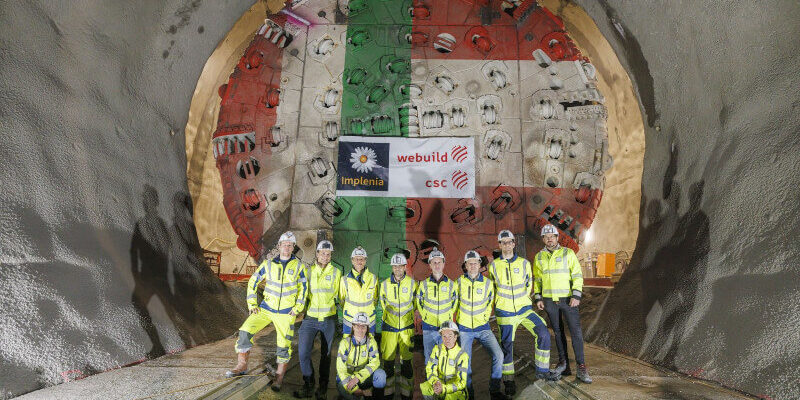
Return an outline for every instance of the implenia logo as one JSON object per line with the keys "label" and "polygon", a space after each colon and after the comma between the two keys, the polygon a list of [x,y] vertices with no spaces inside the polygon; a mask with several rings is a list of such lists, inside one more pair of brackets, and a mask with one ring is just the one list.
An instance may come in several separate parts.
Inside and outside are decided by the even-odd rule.
{"label": "implenia logo", "polygon": [[467,173],[460,170],[458,170],[452,173],[452,181],[454,186],[460,190],[467,186],[469,182],[468,175]]}
{"label": "implenia logo", "polygon": [[458,163],[462,163],[467,158],[468,154],[468,150],[466,146],[460,145],[455,145],[451,150],[451,158]]}

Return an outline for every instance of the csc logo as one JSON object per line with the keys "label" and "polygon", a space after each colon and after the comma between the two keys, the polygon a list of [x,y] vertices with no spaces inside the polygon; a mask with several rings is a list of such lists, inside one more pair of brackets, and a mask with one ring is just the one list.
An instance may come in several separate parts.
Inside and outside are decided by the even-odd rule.
{"label": "csc logo", "polygon": [[447,187],[448,180],[441,180],[436,179],[432,180],[427,180],[425,184],[427,188],[428,187]]}

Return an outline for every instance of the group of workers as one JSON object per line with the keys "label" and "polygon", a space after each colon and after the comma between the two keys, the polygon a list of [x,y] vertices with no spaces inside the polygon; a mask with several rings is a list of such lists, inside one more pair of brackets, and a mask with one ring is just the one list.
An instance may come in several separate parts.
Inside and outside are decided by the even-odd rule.
{"label": "group of workers", "polygon": [[[232,377],[246,374],[248,359],[255,333],[272,323],[276,332],[276,370],[271,389],[279,391],[291,356],[296,316],[305,311],[298,333],[299,360],[304,383],[293,395],[299,398],[326,399],[334,336],[338,319],[336,302],[341,306],[343,318],[342,336],[336,357],[336,382],[340,397],[349,399],[361,396],[374,399],[393,398],[396,389],[402,399],[410,399],[413,391],[412,357],[415,311],[421,316],[426,377],[419,388],[425,399],[474,399],[471,374],[472,344],[476,339],[492,356],[492,364],[489,391],[492,399],[505,399],[515,394],[513,347],[516,328],[522,324],[534,337],[533,358],[537,379],[556,380],[570,373],[562,316],[569,326],[578,370],[575,377],[586,383],[591,383],[584,361],[582,336],[578,310],[583,288],[581,268],[574,251],[558,244],[558,230],[552,225],[546,225],[541,232],[545,246],[535,257],[533,263],[515,253],[515,236],[506,229],[497,234],[501,256],[487,264],[488,277],[481,273],[481,256],[474,250],[467,251],[464,257],[465,273],[454,281],[444,274],[445,255],[435,247],[429,254],[430,277],[418,282],[406,274],[408,261],[402,252],[391,257],[392,274],[382,282],[366,268],[367,253],[360,245],[351,252],[352,269],[345,274],[331,263],[333,244],[325,239],[317,244],[315,264],[307,266],[293,255],[297,239],[292,232],[285,232],[278,241],[279,255],[272,259],[264,260],[248,282],[247,303],[250,314],[241,327],[235,347],[239,363],[225,375]],[[545,320],[534,311],[534,306],[539,310],[546,310],[554,332],[559,352],[559,363],[550,370],[550,337]],[[321,333],[319,380],[315,393],[315,374],[310,357],[316,335]],[[383,311],[381,340],[376,340],[376,307],[379,303]],[[499,343],[489,324],[493,309],[500,332]],[[259,305],[257,289],[264,281],[263,300]],[[399,359],[400,375],[395,373]]]}

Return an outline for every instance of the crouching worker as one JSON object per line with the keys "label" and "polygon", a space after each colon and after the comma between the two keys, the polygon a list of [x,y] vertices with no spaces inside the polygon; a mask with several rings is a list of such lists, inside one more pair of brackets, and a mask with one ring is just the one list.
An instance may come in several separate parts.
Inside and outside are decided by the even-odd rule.
{"label": "crouching worker", "polygon": [[[238,354],[238,363],[233,370],[227,371],[226,376],[231,377],[246,374],[249,353],[253,345],[253,336],[271,323],[275,326],[276,338],[277,376],[271,387],[273,391],[279,391],[291,356],[291,346],[294,335],[295,317],[304,310],[305,306],[307,284],[305,274],[306,266],[292,254],[297,238],[289,231],[281,235],[279,242],[279,256],[262,262],[257,270],[249,279],[246,300],[250,314],[239,330],[239,337],[234,348]],[[258,305],[256,291],[261,281],[265,281],[264,300]]]}
{"label": "crouching worker", "polygon": [[339,345],[336,363],[337,369],[337,388],[341,396],[346,399],[353,399],[357,396],[363,396],[368,399],[383,400],[386,376],[384,371],[379,368],[380,362],[378,346],[373,336],[368,333],[370,322],[366,313],[360,312],[352,318],[352,333],[344,335]]}
{"label": "crouching worker", "polygon": [[427,380],[419,386],[424,399],[429,400],[437,399],[454,400],[462,400],[468,398],[466,391],[467,375],[469,367],[469,357],[465,351],[461,349],[457,343],[459,328],[453,321],[444,321],[439,331],[442,342],[434,347],[432,351],[426,367]]}

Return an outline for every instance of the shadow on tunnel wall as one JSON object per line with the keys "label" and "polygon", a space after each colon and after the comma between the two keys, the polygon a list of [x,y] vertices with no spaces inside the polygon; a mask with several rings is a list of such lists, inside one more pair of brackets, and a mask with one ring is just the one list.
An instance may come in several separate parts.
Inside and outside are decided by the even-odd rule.
{"label": "shadow on tunnel wall", "polygon": [[158,357],[166,353],[147,305],[154,297],[159,300],[186,348],[221,337],[230,332],[230,327],[236,324],[239,318],[229,312],[234,306],[227,289],[214,275],[204,260],[191,215],[192,209],[191,200],[187,192],[176,192],[172,199],[173,225],[169,228],[158,212],[159,199],[157,191],[151,185],[145,185],[143,197],[144,216],[136,222],[130,246],[131,270],[135,282],[131,302],[152,345],[147,354],[148,358]]}

